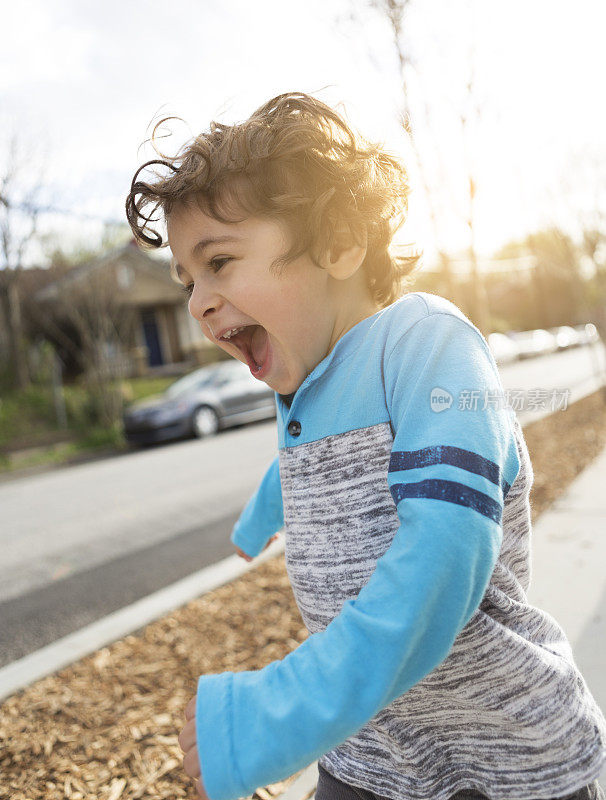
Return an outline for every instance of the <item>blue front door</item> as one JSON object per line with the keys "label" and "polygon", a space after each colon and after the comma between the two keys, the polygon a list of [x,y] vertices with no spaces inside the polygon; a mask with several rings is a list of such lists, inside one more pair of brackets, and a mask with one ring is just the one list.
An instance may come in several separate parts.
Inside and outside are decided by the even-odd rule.
{"label": "blue front door", "polygon": [[141,316],[145,343],[148,351],[148,366],[160,366],[164,363],[155,310],[152,308],[141,310]]}

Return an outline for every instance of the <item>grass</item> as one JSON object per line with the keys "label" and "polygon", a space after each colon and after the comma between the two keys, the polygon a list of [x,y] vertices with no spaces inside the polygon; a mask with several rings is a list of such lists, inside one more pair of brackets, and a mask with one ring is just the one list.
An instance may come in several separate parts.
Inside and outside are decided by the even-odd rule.
{"label": "grass", "polygon": [[[50,388],[42,385],[33,385],[24,390],[3,392],[0,401],[0,473],[43,466],[54,466],[64,464],[87,454],[93,454],[101,449],[113,448],[119,451],[124,449],[126,445],[119,425],[111,429],[104,428],[90,421],[90,401],[84,387],[78,383],[63,387],[68,423],[67,428],[60,427]],[[122,380],[120,389],[126,404],[164,391],[176,379],[172,377],[144,378]]]}
{"label": "grass", "polygon": [[82,446],[76,442],[64,442],[48,446],[38,447],[12,453],[5,457],[5,462],[3,465],[3,471],[11,471],[17,469],[27,469],[43,465],[46,466],[59,465],[67,462],[82,452]]}
{"label": "grass", "polygon": [[140,378],[128,380],[123,382],[123,393],[128,402],[139,400],[152,395],[164,392],[177,378],[173,377],[158,377],[156,378]]}

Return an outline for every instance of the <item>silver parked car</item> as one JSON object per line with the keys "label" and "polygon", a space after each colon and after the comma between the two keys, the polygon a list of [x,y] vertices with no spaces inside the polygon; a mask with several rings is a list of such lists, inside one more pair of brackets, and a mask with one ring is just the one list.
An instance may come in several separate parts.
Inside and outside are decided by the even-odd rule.
{"label": "silver parked car", "polygon": [[600,340],[600,336],[596,327],[592,322],[575,326],[575,330],[579,336],[581,345],[592,344]]}
{"label": "silver parked car", "polygon": [[558,348],[557,340],[554,334],[542,329],[515,332],[510,332],[506,334],[512,338],[518,349],[518,358],[526,358],[555,352]]}
{"label": "silver parked car", "polygon": [[154,443],[192,436],[204,437],[213,435],[221,429],[276,416],[275,393],[267,384],[253,377],[247,365],[235,359],[231,359],[203,367],[177,380],[163,393],[132,403],[123,414],[124,434],[127,442],[134,445]]}
{"label": "silver parked car", "polygon": [[549,330],[556,336],[558,348],[560,350],[566,349],[580,345],[582,342],[582,338],[580,332],[576,330],[572,326],[564,325]]}

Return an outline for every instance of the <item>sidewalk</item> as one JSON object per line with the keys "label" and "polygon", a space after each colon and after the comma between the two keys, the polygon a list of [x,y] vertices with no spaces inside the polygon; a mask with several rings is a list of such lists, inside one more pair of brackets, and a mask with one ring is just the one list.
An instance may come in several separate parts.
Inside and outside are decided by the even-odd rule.
{"label": "sidewalk", "polygon": [[[606,449],[573,482],[566,491],[533,525],[531,576],[528,598],[530,603],[543,609],[552,615],[563,628],[571,644],[576,663],[601,710],[606,714],[606,569]],[[600,775],[601,788],[606,789],[606,763]]]}

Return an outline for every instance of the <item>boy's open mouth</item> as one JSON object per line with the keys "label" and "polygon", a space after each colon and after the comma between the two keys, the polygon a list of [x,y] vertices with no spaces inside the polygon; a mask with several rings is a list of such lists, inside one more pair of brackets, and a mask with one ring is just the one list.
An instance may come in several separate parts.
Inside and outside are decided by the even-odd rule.
{"label": "boy's open mouth", "polygon": [[263,366],[267,358],[269,345],[269,338],[266,330],[263,326],[256,324],[246,325],[242,330],[228,338],[222,340],[235,344],[243,353],[252,372],[258,372]]}

